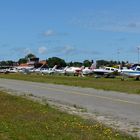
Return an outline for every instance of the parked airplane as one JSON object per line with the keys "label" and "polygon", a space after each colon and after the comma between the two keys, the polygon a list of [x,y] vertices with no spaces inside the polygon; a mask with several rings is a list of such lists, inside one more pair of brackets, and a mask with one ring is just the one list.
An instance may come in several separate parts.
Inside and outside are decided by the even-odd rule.
{"label": "parked airplane", "polygon": [[89,75],[93,74],[93,72],[96,67],[96,62],[95,64],[93,63],[90,67],[86,67],[82,70],[82,74],[85,75]]}
{"label": "parked airplane", "polygon": [[58,74],[65,74],[68,67],[67,65],[65,68],[61,69],[55,69],[55,73]]}
{"label": "parked airplane", "polygon": [[13,68],[6,69],[6,72],[11,73],[17,73],[18,72],[17,68],[13,67]]}
{"label": "parked airplane", "polygon": [[35,67],[33,66],[19,66],[15,68],[17,69],[17,71],[21,73],[27,74],[31,72],[29,71]]}
{"label": "parked airplane", "polygon": [[84,66],[80,67],[69,67],[65,70],[65,74],[70,74],[77,75],[81,74],[83,69],[84,69]]}
{"label": "parked airplane", "polygon": [[93,70],[88,67],[85,67],[82,71],[83,76],[84,75],[88,75],[93,74]]}
{"label": "parked airplane", "polygon": [[55,73],[55,70],[57,66],[56,64],[53,68],[42,68],[40,71],[41,74],[51,74]]}
{"label": "parked airplane", "polygon": [[[46,65],[46,63],[44,64],[40,67],[33,70],[33,72],[38,74],[41,73],[41,70],[45,69],[43,68]],[[46,69],[46,68],[45,68]]]}
{"label": "parked airplane", "polygon": [[95,69],[93,70],[94,74],[96,74],[102,76],[109,77],[111,75],[112,77],[111,73],[112,75],[114,71],[115,72],[119,70],[117,68],[109,67],[105,67],[103,68]]}
{"label": "parked airplane", "polygon": [[128,77],[135,78],[137,79],[135,80],[139,80],[140,76],[140,66],[136,66],[134,70],[134,68],[128,69],[122,69],[120,73],[121,73],[122,77],[122,81],[123,80]]}

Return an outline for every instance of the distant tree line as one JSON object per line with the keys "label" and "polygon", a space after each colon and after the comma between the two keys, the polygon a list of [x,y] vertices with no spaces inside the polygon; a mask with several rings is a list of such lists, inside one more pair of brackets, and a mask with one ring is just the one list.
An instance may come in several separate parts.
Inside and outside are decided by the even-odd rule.
{"label": "distant tree line", "polygon": [[120,65],[123,67],[128,65],[130,63],[128,61],[124,62],[126,61],[114,61],[110,60],[112,61],[101,60],[97,60],[96,63],[97,68],[98,67],[107,66],[111,67],[115,66]]}
{"label": "distant tree line", "polygon": [[[82,62],[65,62],[65,60],[57,57],[53,57],[46,59],[46,62],[49,68],[50,67],[54,67],[52,66],[56,65],[59,67],[57,68],[62,67],[69,66],[80,67],[82,66],[89,67],[93,64],[91,63],[95,63],[93,60],[85,60]],[[30,53],[30,54],[27,55],[23,58],[21,58],[17,61],[19,62],[15,62],[11,60],[5,61],[0,61],[0,66],[13,66],[17,63],[19,64],[26,63],[30,60],[28,59],[35,58],[37,57],[35,55]],[[96,66],[98,68],[104,66],[118,66],[116,65],[126,66],[128,63],[128,61],[124,62],[124,61],[119,62],[121,61],[114,61],[110,60],[112,61],[101,60],[97,60],[96,62]]]}
{"label": "distant tree line", "polygon": [[9,61],[0,61],[0,66],[14,66],[15,62],[11,60],[7,60]]}

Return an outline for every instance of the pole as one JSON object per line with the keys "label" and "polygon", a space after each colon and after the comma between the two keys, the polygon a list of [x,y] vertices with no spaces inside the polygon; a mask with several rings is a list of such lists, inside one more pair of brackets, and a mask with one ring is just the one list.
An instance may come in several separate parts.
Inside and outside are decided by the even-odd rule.
{"label": "pole", "polygon": [[140,47],[137,47],[138,51],[138,63],[139,65],[139,61],[140,51]]}
{"label": "pole", "polygon": [[120,49],[117,49],[117,55],[118,63],[119,61]]}

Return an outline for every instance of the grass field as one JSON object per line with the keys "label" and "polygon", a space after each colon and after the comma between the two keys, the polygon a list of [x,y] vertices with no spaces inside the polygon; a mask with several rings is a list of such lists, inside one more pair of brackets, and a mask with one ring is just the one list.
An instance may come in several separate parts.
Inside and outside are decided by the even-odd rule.
{"label": "grass field", "polygon": [[39,103],[28,100],[22,97],[13,96],[1,91],[0,92],[0,140],[136,140],[139,138],[133,138],[124,134],[119,133],[111,129],[104,126],[100,123],[95,122],[90,120],[84,120],[79,117],[62,112],[56,109],[51,107],[47,104],[43,105]]}
{"label": "grass field", "polygon": [[31,74],[27,75],[21,74],[0,74],[0,78],[6,78],[22,80],[37,82],[49,83],[60,84],[73,86],[88,87],[98,89],[109,90],[123,92],[135,94],[140,94],[140,81],[137,81],[133,79],[129,79],[124,81],[121,81],[120,78],[113,78],[115,79],[107,78],[99,78],[87,77],[83,77],[65,76],[47,75],[41,75]]}

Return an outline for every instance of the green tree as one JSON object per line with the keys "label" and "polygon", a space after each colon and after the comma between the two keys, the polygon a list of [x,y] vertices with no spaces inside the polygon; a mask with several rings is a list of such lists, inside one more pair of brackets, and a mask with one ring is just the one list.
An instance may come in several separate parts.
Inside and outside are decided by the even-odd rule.
{"label": "green tree", "polygon": [[8,60],[7,62],[6,60],[7,65],[9,66],[13,66],[14,62],[12,60]]}
{"label": "green tree", "polygon": [[20,58],[18,61],[19,64],[27,63],[27,59],[25,58]]}
{"label": "green tree", "polygon": [[96,63],[97,67],[108,66],[109,64],[109,62],[105,60],[97,60]]}
{"label": "green tree", "polygon": [[34,54],[30,53],[31,54],[27,54],[25,57],[26,60],[27,58],[27,60],[31,58],[36,58],[36,56]]}
{"label": "green tree", "polygon": [[90,67],[92,63],[92,62],[88,60],[84,60],[83,63],[84,66],[86,67]]}
{"label": "green tree", "polygon": [[72,62],[68,62],[66,65],[70,67],[73,66],[73,62],[71,61]]}
{"label": "green tree", "polygon": [[81,67],[83,64],[84,63],[78,62],[73,62],[73,66],[76,67]]}
{"label": "green tree", "polygon": [[6,67],[4,66],[10,67],[8,66],[13,66],[15,62],[11,60],[7,60],[9,61],[1,61],[0,64],[1,68],[2,66]]}
{"label": "green tree", "polygon": [[66,62],[62,59],[57,57],[51,57],[53,58],[48,58],[47,62],[49,67],[53,67],[55,65],[59,66],[58,67],[58,68],[61,67],[65,67],[66,66]]}
{"label": "green tree", "polygon": [[6,61],[1,61],[0,64],[2,66],[6,66],[6,64],[7,66]]}
{"label": "green tree", "polygon": [[21,64],[24,63],[22,64],[29,62],[27,61],[31,58],[36,58],[36,56],[34,54],[30,53],[31,54],[27,54],[24,58],[20,58],[18,61],[19,64]]}

